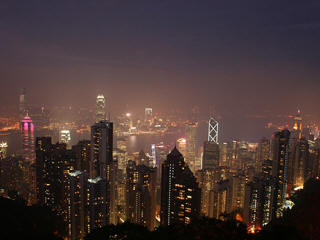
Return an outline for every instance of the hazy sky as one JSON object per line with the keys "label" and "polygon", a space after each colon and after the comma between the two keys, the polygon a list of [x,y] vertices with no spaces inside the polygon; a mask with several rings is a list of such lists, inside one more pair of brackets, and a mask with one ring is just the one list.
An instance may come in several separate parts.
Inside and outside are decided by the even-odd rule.
{"label": "hazy sky", "polygon": [[113,109],[122,108],[127,104],[132,108],[144,107],[148,105],[161,109],[170,108],[174,106],[185,109],[198,104],[202,110],[207,112],[213,104],[221,115],[249,113],[254,114],[269,111],[286,112],[295,111],[298,106],[306,112],[320,116],[319,98],[320,74],[320,0],[303,1],[299,0],[207,0],[156,0],[131,0],[125,1],[113,0],[30,0],[26,1],[10,0],[1,0],[0,5],[0,76],[1,86],[0,103],[14,104],[21,87],[27,87],[30,101],[50,104],[59,103],[90,105],[97,93],[102,92],[108,97]]}

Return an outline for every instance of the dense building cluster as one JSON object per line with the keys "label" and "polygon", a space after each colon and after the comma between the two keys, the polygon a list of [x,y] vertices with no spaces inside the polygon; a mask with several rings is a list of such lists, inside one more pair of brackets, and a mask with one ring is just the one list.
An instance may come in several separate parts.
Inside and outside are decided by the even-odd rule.
{"label": "dense building cluster", "polygon": [[[126,133],[135,130],[128,114],[124,119],[115,132],[113,123],[106,117],[104,96],[99,94],[96,101],[95,121],[91,127],[91,140],[80,140],[76,145],[70,146],[67,131],[63,136],[63,142],[52,143],[52,137],[34,137],[34,124],[25,107],[25,90],[20,99],[22,150],[20,155],[6,156],[6,144],[0,145],[2,195],[12,196],[12,190],[23,197],[30,205],[37,203],[47,206],[62,216],[67,224],[68,239],[78,239],[105,225],[122,223],[126,221],[142,225],[152,230],[161,225],[186,224],[202,216],[224,220],[230,217],[246,223],[250,232],[259,231],[272,220],[282,216],[284,209],[292,207],[291,196],[295,191],[302,188],[304,183],[310,178],[318,178],[320,173],[320,140],[312,135],[310,131],[302,126],[302,118],[300,112],[294,119],[293,128],[289,130],[285,129],[274,133],[271,139],[263,138],[257,143],[250,143],[243,141],[219,142],[219,124],[214,118],[210,118],[208,126],[208,138],[199,154],[197,147],[197,122],[189,122],[185,124],[185,138],[178,139],[175,147],[160,143],[151,145],[150,153],[140,152],[129,155],[127,148]],[[145,108],[144,128],[147,129],[158,124],[150,108]]]}

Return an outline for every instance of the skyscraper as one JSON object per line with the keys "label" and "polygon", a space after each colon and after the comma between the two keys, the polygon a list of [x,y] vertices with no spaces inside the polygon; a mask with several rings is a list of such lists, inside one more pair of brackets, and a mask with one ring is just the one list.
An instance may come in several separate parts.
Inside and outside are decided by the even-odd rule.
{"label": "skyscraper", "polygon": [[135,161],[129,161],[127,167],[126,190],[126,211],[127,219],[130,221],[147,227],[151,230],[153,230],[155,226],[155,198],[156,176],[156,170],[143,164],[136,165]]}
{"label": "skyscraper", "polygon": [[274,178],[269,175],[260,174],[254,178],[253,181],[246,184],[245,192],[244,217],[245,222],[248,226],[248,230],[253,233],[260,230],[270,222],[272,218],[273,207],[274,187],[275,185]]}
{"label": "skyscraper", "polygon": [[204,144],[203,154],[202,169],[212,169],[218,166],[219,166],[219,162],[220,158],[219,153],[219,145],[216,143],[212,141],[206,141]]}
{"label": "skyscraper", "polygon": [[40,204],[45,205],[61,214],[64,212],[64,200],[65,172],[69,171],[74,168],[75,164],[75,156],[71,150],[67,150],[65,144],[52,144],[50,137],[37,137],[36,142],[36,175],[37,197]]}
{"label": "skyscraper", "polygon": [[186,152],[185,161],[188,165],[190,169],[193,173],[195,173],[196,157],[196,152],[197,138],[196,140],[197,134],[197,130],[198,124],[196,123],[189,123],[185,125],[186,139]]}
{"label": "skyscraper", "polygon": [[212,116],[209,120],[208,131],[208,141],[211,142],[216,142],[214,143],[218,144],[219,130],[219,124]]}
{"label": "skyscraper", "polygon": [[273,210],[273,217],[280,217],[282,214],[282,210],[285,203],[286,196],[287,190],[287,173],[288,163],[289,145],[290,133],[287,129],[280,132],[277,132],[273,135],[271,148],[272,146],[272,175],[275,179],[275,192],[273,202],[274,205]]}
{"label": "skyscraper", "polygon": [[84,238],[85,234],[85,224],[87,207],[86,203],[87,197],[87,173],[79,171],[73,171],[66,174],[66,182],[64,190],[65,192],[66,216],[68,227],[68,235],[71,240]]}
{"label": "skyscraper", "polygon": [[258,173],[262,172],[262,168],[264,163],[269,159],[270,151],[270,142],[268,139],[264,138],[263,138],[259,141],[258,145],[257,154],[256,160],[257,158],[256,165],[256,169],[257,173]]}
{"label": "skyscraper", "polygon": [[113,160],[112,149],[113,151],[113,123],[105,120],[99,122],[94,124],[91,128],[91,151],[90,174],[90,178],[98,177],[98,176],[104,179],[109,179],[109,171],[110,165]]}
{"label": "skyscraper", "polygon": [[100,94],[97,96],[96,103],[96,112],[95,110],[96,118],[96,123],[100,122],[101,121],[106,120],[106,116],[105,105],[106,105],[104,95]]}
{"label": "skyscraper", "polygon": [[34,137],[34,126],[32,120],[28,115],[28,112],[27,114],[21,122],[21,132],[23,144],[23,155],[24,161],[22,166],[23,174],[23,178],[26,184],[26,190],[24,194],[23,194],[26,200],[30,203],[35,203],[36,201],[36,177],[35,160]]}
{"label": "skyscraper", "polygon": [[180,152],[175,147],[168,156],[166,161],[162,164],[161,191],[161,211],[160,216],[162,225],[169,225],[175,223],[179,223],[188,224],[193,218],[197,218],[200,213],[201,192],[194,176],[189,167],[185,164],[184,159]]}
{"label": "skyscraper", "polygon": [[295,152],[293,166],[293,188],[299,188],[303,187],[304,184],[307,176],[306,172],[309,159],[309,145],[307,140],[303,138],[302,138],[300,139],[299,139],[295,147]]}
{"label": "skyscraper", "polygon": [[[109,121],[104,120],[94,124],[91,128],[91,150],[90,173],[90,178],[93,179],[92,184],[98,184],[100,187],[100,184],[106,184],[106,196],[105,196],[106,201],[104,201],[106,212],[106,223],[110,223],[110,215],[114,221],[115,203],[114,205],[115,197],[115,183],[112,181],[115,181],[116,167],[115,169],[113,158],[113,123]],[[92,185],[94,190],[96,185]],[[96,180],[100,178],[103,181]],[[103,194],[103,192],[100,193]]]}

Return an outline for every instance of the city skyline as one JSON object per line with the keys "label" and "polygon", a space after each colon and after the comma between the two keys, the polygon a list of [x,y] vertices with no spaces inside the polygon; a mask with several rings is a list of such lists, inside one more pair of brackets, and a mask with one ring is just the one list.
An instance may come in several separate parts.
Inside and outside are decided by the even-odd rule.
{"label": "city skyline", "polygon": [[319,98],[320,80],[320,4],[319,0],[302,1],[296,0],[286,1],[266,0],[256,1],[238,0],[220,1],[214,0],[192,1],[179,0],[103,1],[94,0],[88,1],[71,0],[65,1],[31,0],[23,2],[4,0],[0,2],[0,144],[0,209],[6,221],[1,230],[4,239],[66,239],[70,240],[83,239],[216,239],[263,240],[267,239],[318,240],[320,216],[320,118]]}

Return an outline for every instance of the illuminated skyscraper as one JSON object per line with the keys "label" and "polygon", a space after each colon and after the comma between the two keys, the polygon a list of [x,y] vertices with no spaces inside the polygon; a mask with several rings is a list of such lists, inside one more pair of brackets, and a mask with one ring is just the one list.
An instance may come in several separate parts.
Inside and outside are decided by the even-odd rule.
{"label": "illuminated skyscraper", "polygon": [[74,152],[76,159],[76,164],[75,169],[80,170],[89,174],[90,170],[90,156],[91,152],[90,151],[91,141],[89,140],[81,140],[83,141],[79,141],[77,145],[72,146],[72,151]]}
{"label": "illuminated skyscraper", "polygon": [[273,217],[280,217],[282,214],[282,210],[285,203],[286,196],[287,190],[287,173],[288,163],[289,145],[290,133],[287,129],[280,132],[277,132],[273,135],[271,147],[272,165],[272,175],[275,179],[276,183],[275,184],[275,192],[273,202]]}
{"label": "illuminated skyscraper", "polygon": [[258,144],[257,154],[256,161],[256,169],[257,173],[263,172],[262,171],[263,165],[265,161],[267,161],[270,157],[270,142],[268,139],[264,138],[260,140]]}
{"label": "illuminated skyscraper", "polygon": [[306,170],[308,169],[307,167],[309,159],[309,145],[307,140],[303,138],[301,138],[297,143],[295,147],[295,152],[293,166],[293,188],[299,188],[303,187],[304,184],[307,179],[305,179],[308,175]]}
{"label": "illuminated skyscraper", "polygon": [[267,175],[261,174],[254,178],[253,181],[246,184],[245,193],[244,216],[244,220],[248,227],[248,230],[253,233],[260,230],[264,227],[270,222],[272,218],[273,206],[274,189],[275,183],[272,177]]}
{"label": "illuminated skyscraper", "polygon": [[113,123],[105,120],[94,124],[91,128],[91,151],[90,174],[90,178],[99,177],[105,179],[110,177],[106,174],[109,174],[109,167],[113,160],[112,152],[113,148]]}
{"label": "illuminated skyscraper", "polygon": [[208,131],[208,140],[209,142],[213,142],[217,144],[218,144],[219,130],[219,124],[212,116],[209,120]]}
{"label": "illuminated skyscraper", "polygon": [[193,173],[195,173],[196,149],[196,143],[197,130],[198,124],[196,123],[192,123],[190,124],[186,124],[185,128],[186,134],[186,152],[185,161],[188,165],[190,169]]}
{"label": "illuminated skyscraper", "polygon": [[135,161],[129,161],[127,166],[126,189],[126,211],[127,219],[131,222],[139,224],[148,227],[148,229],[153,230],[155,226],[155,198],[156,176],[156,170],[143,164],[136,165]]}
{"label": "illuminated skyscraper", "polygon": [[94,124],[91,128],[91,150],[90,173],[90,178],[95,179],[100,178],[106,182],[106,201],[104,202],[106,205],[106,223],[109,223],[110,219],[110,215],[114,220],[114,214],[115,209],[112,207],[115,207],[114,200],[115,202],[115,183],[113,182],[115,179],[116,169],[114,165],[113,156],[113,123],[109,121],[104,120]]}
{"label": "illuminated skyscraper", "polygon": [[85,235],[85,224],[87,208],[86,202],[87,198],[87,174],[83,172],[79,171],[73,171],[66,174],[66,182],[64,192],[65,190],[66,202],[66,217],[68,225],[68,233],[69,239],[73,240],[78,239],[82,239]]}
{"label": "illuminated skyscraper", "polygon": [[34,126],[31,119],[28,115],[28,112],[27,114],[21,122],[21,132],[23,143],[23,156],[24,160],[23,165],[23,178],[27,185],[26,192],[23,194],[26,200],[30,203],[35,203],[36,201],[36,178],[35,161],[35,157],[34,134]]}
{"label": "illuminated skyscraper", "polygon": [[61,130],[60,133],[60,142],[62,143],[64,143],[68,146],[66,147],[70,147],[71,139],[71,137],[70,130],[63,129],[65,130]]}
{"label": "illuminated skyscraper", "polygon": [[66,145],[62,143],[52,144],[50,137],[37,137],[36,142],[36,157],[37,197],[40,204],[47,206],[53,210],[55,210],[61,215],[64,211],[64,199],[65,201],[64,190],[65,172],[69,171],[74,169],[75,163],[75,156],[72,151],[66,149]]}
{"label": "illuminated skyscraper", "polygon": [[193,218],[199,217],[200,213],[201,191],[198,186],[196,179],[188,166],[185,164],[184,159],[180,152],[175,147],[168,156],[166,161],[162,164],[161,191],[161,212],[160,216],[162,225],[168,225],[176,223],[189,224]]}
{"label": "illuminated skyscraper", "polygon": [[218,166],[219,166],[219,158],[220,160],[219,151],[219,145],[216,143],[212,141],[206,141],[204,144],[203,154],[202,169],[212,169]]}
{"label": "illuminated skyscraper", "polygon": [[105,105],[106,105],[104,96],[101,94],[100,93],[97,97],[96,102],[96,123],[100,122],[101,121],[106,120],[106,116]]}

